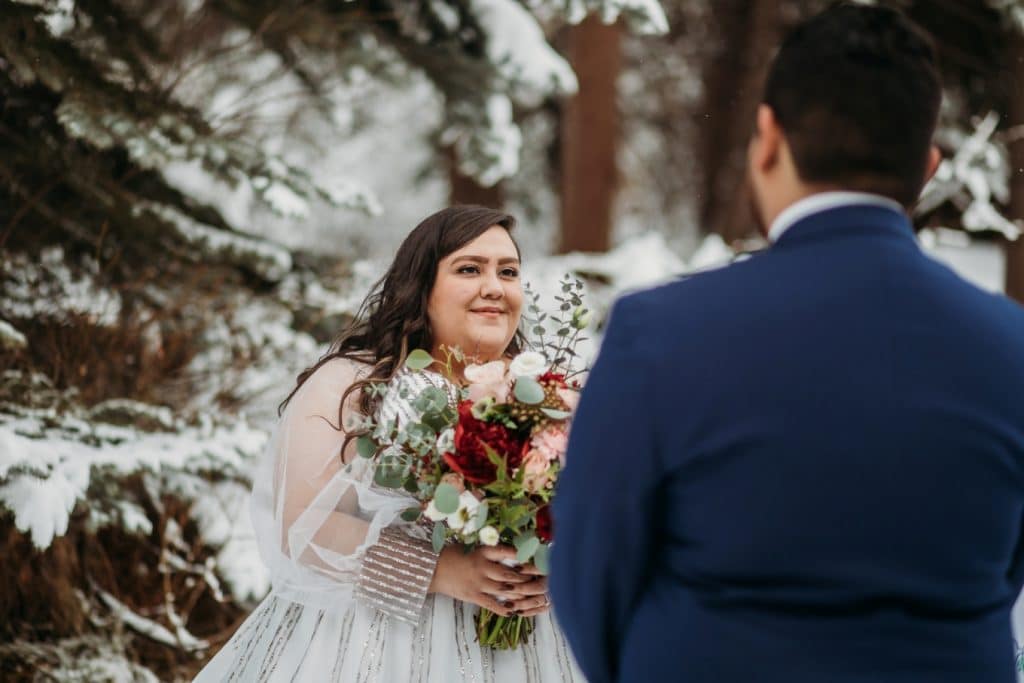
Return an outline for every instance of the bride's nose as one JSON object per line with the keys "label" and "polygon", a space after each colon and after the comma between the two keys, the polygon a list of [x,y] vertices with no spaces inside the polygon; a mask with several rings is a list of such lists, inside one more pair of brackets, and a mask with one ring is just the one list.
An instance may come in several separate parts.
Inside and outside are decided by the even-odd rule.
{"label": "bride's nose", "polygon": [[488,273],[483,279],[481,285],[481,296],[486,299],[501,299],[504,295],[504,289],[499,278],[496,273]]}

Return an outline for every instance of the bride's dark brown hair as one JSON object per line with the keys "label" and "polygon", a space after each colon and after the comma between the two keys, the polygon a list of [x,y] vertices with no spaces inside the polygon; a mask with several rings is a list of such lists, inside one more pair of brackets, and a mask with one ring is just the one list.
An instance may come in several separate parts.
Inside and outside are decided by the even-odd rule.
{"label": "bride's dark brown hair", "polygon": [[[279,415],[294,395],[315,371],[332,359],[343,358],[372,366],[368,375],[353,383],[343,394],[339,408],[339,428],[349,434],[346,443],[355,435],[345,427],[341,410],[351,393],[359,391],[359,410],[365,415],[373,415],[380,399],[360,390],[373,383],[390,381],[403,365],[410,351],[418,348],[430,351],[433,347],[433,337],[427,312],[429,299],[441,260],[476,239],[492,227],[500,226],[510,233],[516,222],[512,215],[480,206],[465,205],[446,208],[424,219],[403,241],[384,277],[375,284],[353,320],[319,361],[298,375],[296,386],[279,407]],[[522,349],[525,339],[518,329],[505,353],[514,355]],[[520,248],[512,239],[518,255]]]}

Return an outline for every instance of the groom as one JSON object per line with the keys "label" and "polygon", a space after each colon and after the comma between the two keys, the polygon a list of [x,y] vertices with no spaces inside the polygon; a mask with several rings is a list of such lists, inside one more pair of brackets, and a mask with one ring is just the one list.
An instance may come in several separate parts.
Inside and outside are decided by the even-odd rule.
{"label": "groom", "polygon": [[556,503],[551,583],[556,613],[591,683],[681,681],[694,683],[1013,682],[1010,612],[1024,578],[1024,310],[967,283],[920,251],[905,213],[940,160],[931,140],[941,97],[931,42],[899,12],[876,6],[841,4],[800,25],[786,40],[772,64],[749,150],[749,175],[770,249],[746,261],[620,300],[616,306],[578,411]]}

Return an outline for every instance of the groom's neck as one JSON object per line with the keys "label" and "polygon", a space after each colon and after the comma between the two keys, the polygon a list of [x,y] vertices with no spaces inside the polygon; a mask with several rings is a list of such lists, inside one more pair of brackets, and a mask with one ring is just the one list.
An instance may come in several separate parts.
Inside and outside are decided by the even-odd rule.
{"label": "groom's neck", "polygon": [[786,182],[780,182],[774,190],[769,192],[762,202],[762,224],[761,229],[765,237],[778,216],[789,207],[807,197],[825,192],[843,190],[839,186],[823,184],[809,184],[796,179]]}

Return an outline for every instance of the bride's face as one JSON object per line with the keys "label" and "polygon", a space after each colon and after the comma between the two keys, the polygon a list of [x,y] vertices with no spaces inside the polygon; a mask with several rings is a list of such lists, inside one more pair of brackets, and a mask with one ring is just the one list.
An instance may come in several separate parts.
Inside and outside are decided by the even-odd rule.
{"label": "bride's face", "polygon": [[506,229],[500,226],[493,226],[474,240],[441,260],[429,299],[427,313],[433,334],[435,358],[441,358],[439,351],[441,345],[459,348],[468,356],[482,362],[500,358],[511,341],[519,324],[523,298],[518,251]]}

